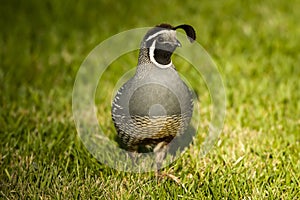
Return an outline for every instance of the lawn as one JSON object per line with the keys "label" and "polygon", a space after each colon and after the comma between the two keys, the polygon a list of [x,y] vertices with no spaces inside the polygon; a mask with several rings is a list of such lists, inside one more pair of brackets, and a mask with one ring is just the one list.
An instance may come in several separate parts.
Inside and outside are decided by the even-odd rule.
{"label": "lawn", "polygon": [[[300,53],[300,4],[297,0],[285,1],[278,0],[252,1],[173,1],[91,1],[19,1],[2,1],[0,8],[0,92],[0,195],[1,199],[158,199],[223,199],[300,199],[300,194]],[[72,95],[75,78],[80,66],[91,50],[106,39],[120,32],[135,28],[152,26],[164,22],[177,25],[184,23],[193,25],[197,33],[197,42],[201,44],[211,56],[218,67],[226,92],[226,116],[222,131],[212,150],[205,157],[199,157],[200,143],[192,144],[181,157],[161,171],[179,178],[180,184],[168,177],[157,179],[154,172],[141,173],[123,172],[110,168],[93,157],[83,144],[76,131],[72,110]],[[98,120],[108,137],[113,140],[115,132],[110,116],[110,101],[117,82],[122,75],[133,68],[137,62],[137,51],[118,58],[107,70],[100,85],[97,89],[96,102]],[[211,104],[210,95],[203,81],[197,79],[194,72],[184,60],[174,56],[174,63],[179,65],[178,70],[191,84],[199,96],[201,113],[199,134],[207,133],[211,112]]]}

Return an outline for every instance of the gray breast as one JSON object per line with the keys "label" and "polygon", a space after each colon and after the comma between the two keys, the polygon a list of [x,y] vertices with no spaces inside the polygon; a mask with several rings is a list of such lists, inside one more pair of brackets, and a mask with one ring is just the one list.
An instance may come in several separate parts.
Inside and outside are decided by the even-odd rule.
{"label": "gray breast", "polygon": [[176,135],[182,134],[189,124],[193,110],[193,100],[192,95],[189,89],[173,68],[161,69],[157,67],[149,66],[145,66],[147,71],[145,72],[141,66],[139,70],[138,68],[136,75],[121,87],[118,91],[114,99],[112,107],[112,117],[119,136],[121,140],[121,145],[127,149],[134,150],[140,145],[154,145],[162,141],[170,142]]}

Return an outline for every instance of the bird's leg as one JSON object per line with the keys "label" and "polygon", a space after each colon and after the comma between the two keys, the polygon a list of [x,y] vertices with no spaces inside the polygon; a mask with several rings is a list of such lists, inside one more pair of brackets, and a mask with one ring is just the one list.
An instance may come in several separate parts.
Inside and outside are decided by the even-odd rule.
{"label": "bird's leg", "polygon": [[166,155],[167,149],[167,144],[169,143],[162,141],[164,142],[160,142],[154,149],[155,150],[153,150],[156,156],[155,158],[156,166],[156,175],[157,177],[161,175],[161,171],[162,163]]}
{"label": "bird's leg", "polygon": [[156,163],[157,167],[156,174],[157,181],[160,178],[165,177],[169,178],[174,181],[179,185],[183,187],[183,188],[187,193],[187,190],[185,186],[181,182],[179,178],[167,172],[166,173],[162,173],[161,171],[162,163],[166,156],[168,148],[167,144],[169,143],[165,142],[160,142],[154,149],[154,153],[156,153]]}

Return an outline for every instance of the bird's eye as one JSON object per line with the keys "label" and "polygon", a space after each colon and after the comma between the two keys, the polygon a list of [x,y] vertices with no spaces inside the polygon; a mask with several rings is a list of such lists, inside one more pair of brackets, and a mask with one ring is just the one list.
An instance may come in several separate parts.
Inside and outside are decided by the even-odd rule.
{"label": "bird's eye", "polygon": [[163,37],[159,36],[161,37],[158,37],[157,41],[158,39],[158,42],[163,42],[164,41]]}

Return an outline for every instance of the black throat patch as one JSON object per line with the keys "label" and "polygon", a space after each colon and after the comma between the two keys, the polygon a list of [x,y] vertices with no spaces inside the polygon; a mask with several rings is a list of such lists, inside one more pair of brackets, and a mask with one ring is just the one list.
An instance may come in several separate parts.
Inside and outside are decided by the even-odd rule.
{"label": "black throat patch", "polygon": [[167,51],[160,49],[154,49],[154,58],[156,61],[157,62],[160,64],[165,65],[169,64],[171,61],[171,57],[173,52]]}

